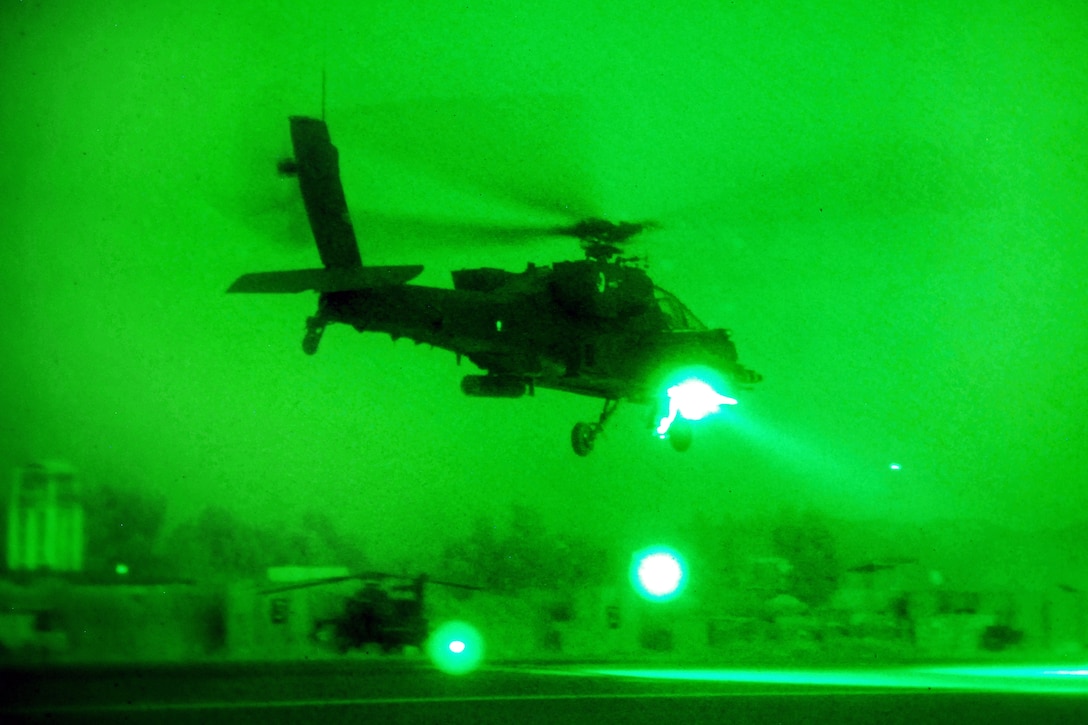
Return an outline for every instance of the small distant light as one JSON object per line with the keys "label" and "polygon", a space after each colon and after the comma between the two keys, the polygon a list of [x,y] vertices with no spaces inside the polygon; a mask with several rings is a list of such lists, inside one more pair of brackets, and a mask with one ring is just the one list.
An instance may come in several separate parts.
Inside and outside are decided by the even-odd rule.
{"label": "small distant light", "polygon": [[503,326],[503,322],[500,320],[496,320],[495,325],[497,333],[498,332],[502,332]]}
{"label": "small distant light", "polygon": [[894,471],[898,471],[902,469],[901,468],[900,464],[894,463],[893,463],[889,465],[890,470]]}
{"label": "small distant light", "polygon": [[129,574],[129,568],[126,564],[118,563],[115,567],[115,574],[122,576]]}
{"label": "small distant light", "polygon": [[449,643],[449,650],[457,655],[465,651],[465,643],[460,640],[454,640]]}

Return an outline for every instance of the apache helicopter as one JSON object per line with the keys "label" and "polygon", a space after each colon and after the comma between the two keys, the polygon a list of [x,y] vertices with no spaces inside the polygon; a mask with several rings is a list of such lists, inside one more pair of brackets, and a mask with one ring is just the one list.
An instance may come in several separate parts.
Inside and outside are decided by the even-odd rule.
{"label": "apache helicopter", "polygon": [[[474,591],[482,591],[482,587],[431,579],[425,573],[413,578],[380,572],[366,572],[357,574],[325,578],[277,587],[259,592],[265,596],[295,590],[324,586],[357,579],[364,585],[344,600],[343,611],[332,617],[314,620],[312,636],[316,641],[330,645],[341,654],[353,649],[361,649],[369,644],[378,645],[384,654],[401,651],[408,646],[422,648],[429,634],[429,622],[424,611],[424,594],[427,583]],[[389,584],[390,581],[404,581],[398,584]]]}
{"label": "apache helicopter", "polygon": [[[717,391],[715,385],[736,389],[760,381],[762,376],[740,364],[728,330],[707,328],[676,296],[654,284],[638,258],[623,257],[623,244],[655,224],[588,218],[569,225],[541,228],[539,234],[570,236],[578,241],[586,258],[540,266],[530,263],[522,273],[487,267],[452,271],[453,289],[407,284],[422,272],[423,265],[363,266],[340,177],[339,157],[324,120],[294,115],[289,119],[294,158],[279,161],[280,174],[296,177],[323,268],[249,273],[238,278],[227,291],[235,293],[319,293],[317,312],[307,319],[302,346],[306,354],[314,355],[328,324],[344,323],[361,332],[380,332],[453,351],[459,364],[465,356],[485,373],[464,375],[460,389],[470,397],[516,398],[546,388],[604,399],[597,422],[577,422],[570,436],[576,454],[586,456],[621,399],[657,406],[668,414],[653,419],[658,437],[667,438],[677,451],[687,450],[692,440],[691,422],[737,401]],[[699,370],[698,380],[676,379],[676,370]]]}

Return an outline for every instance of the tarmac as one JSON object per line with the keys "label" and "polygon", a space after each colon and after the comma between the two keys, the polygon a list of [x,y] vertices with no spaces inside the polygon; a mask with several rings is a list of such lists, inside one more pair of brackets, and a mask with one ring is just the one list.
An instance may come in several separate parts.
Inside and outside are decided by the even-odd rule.
{"label": "tarmac", "polygon": [[1088,665],[1041,663],[1030,665],[917,665],[871,668],[716,668],[652,664],[511,662],[486,664],[465,675],[444,675],[424,659],[346,658],[307,662],[227,662],[190,665],[41,666],[4,669],[1,711],[23,722],[125,722],[166,724],[188,722],[337,722],[341,721],[554,723],[559,722],[833,722],[837,723],[954,722],[1088,722]]}

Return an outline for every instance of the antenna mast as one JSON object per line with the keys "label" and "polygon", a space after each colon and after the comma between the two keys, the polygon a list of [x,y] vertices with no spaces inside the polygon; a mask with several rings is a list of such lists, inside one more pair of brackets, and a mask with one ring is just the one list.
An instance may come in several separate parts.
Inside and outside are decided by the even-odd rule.
{"label": "antenna mast", "polygon": [[322,12],[322,62],[321,85],[321,118],[322,122],[326,122],[326,77],[328,49],[328,12]]}

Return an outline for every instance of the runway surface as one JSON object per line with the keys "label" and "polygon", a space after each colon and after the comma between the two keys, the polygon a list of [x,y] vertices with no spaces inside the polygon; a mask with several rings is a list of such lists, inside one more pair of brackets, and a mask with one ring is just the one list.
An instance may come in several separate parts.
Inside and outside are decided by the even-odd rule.
{"label": "runway surface", "polygon": [[88,667],[82,666],[2,670],[3,690],[0,711],[26,722],[123,722],[164,724],[198,722],[509,722],[518,724],[568,722],[811,722],[815,723],[928,722],[1088,722],[1088,667],[1049,665],[1026,667],[926,667],[863,669],[723,669],[602,665],[491,665],[461,676],[445,675],[423,661],[345,659],[319,662]]}

